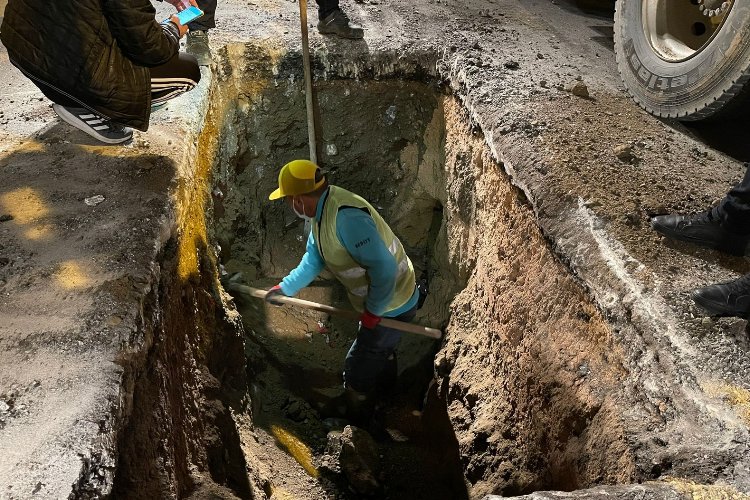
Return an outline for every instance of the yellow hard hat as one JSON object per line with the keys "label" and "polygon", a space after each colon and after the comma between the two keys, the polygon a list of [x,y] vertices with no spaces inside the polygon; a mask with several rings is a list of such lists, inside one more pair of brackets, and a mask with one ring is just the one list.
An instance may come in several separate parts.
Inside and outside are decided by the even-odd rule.
{"label": "yellow hard hat", "polygon": [[308,160],[294,160],[283,166],[279,174],[278,179],[279,187],[269,195],[269,200],[274,200],[282,198],[286,196],[293,196],[312,192],[324,185],[325,179],[321,178],[316,184],[316,173],[321,170],[316,164]]}

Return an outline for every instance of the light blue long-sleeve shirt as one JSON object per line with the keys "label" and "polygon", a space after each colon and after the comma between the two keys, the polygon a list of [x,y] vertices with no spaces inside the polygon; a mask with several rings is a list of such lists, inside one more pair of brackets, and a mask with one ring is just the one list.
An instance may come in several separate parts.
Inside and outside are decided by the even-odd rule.
{"label": "light blue long-sleeve shirt", "polygon": [[[357,208],[342,208],[336,217],[336,231],[338,239],[355,261],[366,270],[370,283],[365,305],[368,311],[379,316],[395,317],[413,308],[418,300],[418,292],[415,286],[415,292],[405,305],[390,311],[386,309],[392,299],[398,274],[398,264],[378,233],[374,220],[368,213]],[[309,285],[324,269],[325,265],[311,231],[306,244],[306,251],[299,265],[282,280],[281,287],[284,294],[290,296],[296,295],[301,289]],[[320,199],[316,208],[316,221],[320,220],[324,203],[328,195],[327,190]]]}

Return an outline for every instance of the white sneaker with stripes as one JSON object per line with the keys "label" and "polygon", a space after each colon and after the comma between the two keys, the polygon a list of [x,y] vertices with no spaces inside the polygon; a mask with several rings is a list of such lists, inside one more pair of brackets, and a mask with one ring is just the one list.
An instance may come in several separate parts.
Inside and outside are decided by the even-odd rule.
{"label": "white sneaker with stripes", "polygon": [[71,125],[102,142],[108,144],[119,144],[127,141],[132,138],[132,129],[113,123],[112,121],[85,108],[69,107],[65,107],[58,104],[53,104],[53,109],[62,120]]}

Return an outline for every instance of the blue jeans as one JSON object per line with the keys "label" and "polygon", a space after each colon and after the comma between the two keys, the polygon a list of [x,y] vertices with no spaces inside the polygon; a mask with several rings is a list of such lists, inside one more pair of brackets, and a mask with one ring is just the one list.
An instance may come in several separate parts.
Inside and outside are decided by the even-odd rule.
{"label": "blue jeans", "polygon": [[[398,330],[378,325],[372,330],[360,326],[357,337],[350,348],[345,358],[344,381],[345,386],[361,393],[369,393],[390,382],[395,383],[396,371],[396,365],[395,350],[401,338],[402,333]],[[416,316],[417,306],[393,319],[404,322],[410,322]]]}

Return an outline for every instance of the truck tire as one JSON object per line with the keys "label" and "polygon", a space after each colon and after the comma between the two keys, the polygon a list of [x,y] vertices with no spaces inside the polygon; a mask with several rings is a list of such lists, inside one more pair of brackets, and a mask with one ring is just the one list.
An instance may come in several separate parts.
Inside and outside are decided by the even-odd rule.
{"label": "truck tire", "polygon": [[[744,95],[738,99],[750,76],[750,2],[742,0],[617,0],[614,30],[615,52],[619,71],[626,87],[637,103],[653,115],[691,121],[724,115],[737,108],[738,101],[744,101]],[[707,9],[715,15],[705,15],[703,9]]]}

